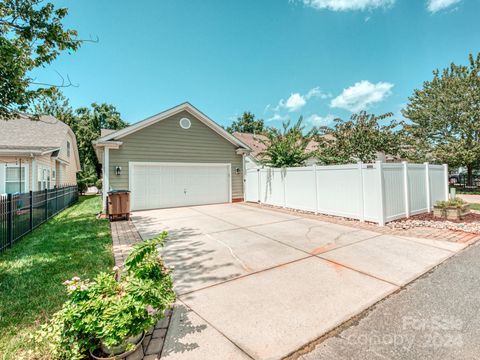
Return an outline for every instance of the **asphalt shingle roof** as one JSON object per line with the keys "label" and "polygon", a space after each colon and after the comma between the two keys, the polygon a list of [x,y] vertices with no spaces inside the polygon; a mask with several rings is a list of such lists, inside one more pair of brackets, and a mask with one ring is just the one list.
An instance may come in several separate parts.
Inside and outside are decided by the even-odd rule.
{"label": "asphalt shingle roof", "polygon": [[0,149],[15,150],[36,150],[45,151],[62,147],[69,129],[67,125],[61,121],[51,116],[41,116],[37,121],[26,116],[19,116],[21,117],[9,120],[0,120]]}

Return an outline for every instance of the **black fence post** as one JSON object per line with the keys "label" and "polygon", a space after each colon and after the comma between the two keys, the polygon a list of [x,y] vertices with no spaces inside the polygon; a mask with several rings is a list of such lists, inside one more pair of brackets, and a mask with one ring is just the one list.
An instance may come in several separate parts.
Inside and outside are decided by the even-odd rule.
{"label": "black fence post", "polygon": [[44,200],[45,202],[45,211],[44,216],[45,214],[45,220],[44,218],[45,222],[48,218],[48,190],[47,188],[44,190],[45,194]]}
{"label": "black fence post", "polygon": [[54,187],[55,191],[55,209],[54,213],[55,215],[58,211],[58,190],[57,186]]}
{"label": "black fence post", "polygon": [[7,235],[8,247],[11,247],[13,242],[13,199],[12,194],[8,194],[7,197]]}
{"label": "black fence post", "polygon": [[29,213],[30,217],[29,219],[29,223],[30,233],[33,229],[33,191],[30,190],[29,193]]}

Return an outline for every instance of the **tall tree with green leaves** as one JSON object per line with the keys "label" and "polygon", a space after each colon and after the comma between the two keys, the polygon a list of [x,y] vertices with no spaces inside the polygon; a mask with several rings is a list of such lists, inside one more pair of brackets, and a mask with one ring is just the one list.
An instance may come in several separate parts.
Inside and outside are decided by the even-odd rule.
{"label": "tall tree with green leaves", "polygon": [[78,145],[85,157],[85,163],[94,166],[97,176],[99,177],[101,173],[101,166],[99,163],[92,145],[92,141],[98,139],[101,133],[101,129],[119,130],[129,125],[122,119],[120,114],[114,106],[106,103],[100,104],[92,103],[90,108],[84,107],[80,108],[75,111],[76,119],[76,132],[81,140],[77,139]]}
{"label": "tall tree with green leaves", "polygon": [[307,147],[317,133],[317,129],[313,128],[306,133],[303,123],[303,117],[301,117],[292,127],[289,121],[283,123],[281,129],[273,128],[269,128],[265,134],[265,138],[260,140],[265,144],[266,148],[260,155],[263,158],[262,163],[268,166],[277,168],[286,167],[294,167],[303,166],[308,159],[315,155],[315,152],[307,152]]}
{"label": "tall tree with green leaves", "polygon": [[392,120],[387,120],[394,114],[390,113],[377,116],[363,111],[357,114],[353,114],[348,122],[341,119],[335,119],[333,128],[322,128],[317,137],[319,144],[319,161],[324,164],[344,164],[358,161],[367,162],[372,162],[376,160],[379,151],[389,155],[397,155],[401,149],[402,138],[399,129],[403,123]]}
{"label": "tall tree with green leaves", "polygon": [[101,133],[101,129],[108,129],[117,130],[128,126],[114,106],[109,104],[98,104],[94,103],[89,107],[82,107],[75,110],[71,107],[67,98],[58,90],[54,90],[51,96],[43,96],[35,105],[32,111],[41,115],[51,115],[68,124],[76,136],[82,170],[78,175],[79,180],[83,180],[89,184],[93,184],[100,175],[101,168],[92,145],[92,141],[98,139]]}
{"label": "tall tree with green leaves", "polygon": [[253,113],[247,111],[243,113],[241,117],[239,117],[228,127],[225,129],[230,133],[236,132],[245,133],[251,133],[260,134],[265,131],[264,122],[262,119],[257,119]]}
{"label": "tall tree with green leaves", "polygon": [[52,3],[39,0],[1,0],[0,5],[0,117],[6,119],[13,117],[19,112],[24,112],[30,106],[32,101],[42,95],[49,95],[55,86],[39,83],[30,77],[29,72],[35,69],[49,64],[59,56],[63,51],[73,52],[78,49],[82,41],[77,39],[77,31],[64,28],[62,22],[69,11],[65,8],[56,8]]}
{"label": "tall tree with green leaves", "polygon": [[411,141],[412,156],[421,157],[427,160],[446,163],[453,167],[463,166],[467,168],[468,181],[471,185],[473,171],[480,159],[480,53],[475,57],[470,53],[468,65],[457,65],[453,63],[442,71],[434,70],[432,81],[425,81],[422,88],[414,92],[402,114],[412,122],[405,127]]}

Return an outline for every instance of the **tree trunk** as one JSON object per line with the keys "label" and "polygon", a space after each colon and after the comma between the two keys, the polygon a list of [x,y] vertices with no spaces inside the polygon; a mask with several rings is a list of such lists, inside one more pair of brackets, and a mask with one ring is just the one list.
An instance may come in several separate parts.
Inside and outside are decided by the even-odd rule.
{"label": "tree trunk", "polygon": [[471,165],[467,165],[467,184],[468,186],[472,186],[473,184],[473,166]]}

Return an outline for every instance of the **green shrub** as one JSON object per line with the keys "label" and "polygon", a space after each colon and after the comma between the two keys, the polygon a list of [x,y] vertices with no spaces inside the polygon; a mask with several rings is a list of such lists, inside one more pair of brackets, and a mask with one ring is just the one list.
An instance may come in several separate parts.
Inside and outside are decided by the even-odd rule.
{"label": "green shrub", "polygon": [[78,191],[83,194],[84,193],[88,190],[88,186],[86,182],[84,180],[80,179],[78,180],[77,181]]}
{"label": "green shrub", "polygon": [[467,204],[463,199],[456,197],[457,198],[450,199],[447,201],[438,201],[436,202],[436,206],[442,208],[442,209],[451,208],[462,208],[466,206],[467,206]]}
{"label": "green shrub", "polygon": [[125,262],[125,270],[121,273],[117,267],[111,273],[101,273],[92,281],[81,279],[77,277],[65,282],[69,297],[60,311],[55,314],[49,323],[43,326],[36,337],[36,341],[48,343],[52,358],[66,360],[79,360],[84,358],[88,351],[94,351],[102,344],[108,347],[116,346],[124,343],[126,339],[139,334],[149,329],[160,319],[164,317],[165,310],[171,307],[175,299],[172,280],[169,270],[164,264],[157,251],[157,246],[162,246],[167,236],[165,231],[159,237],[136,244]]}

